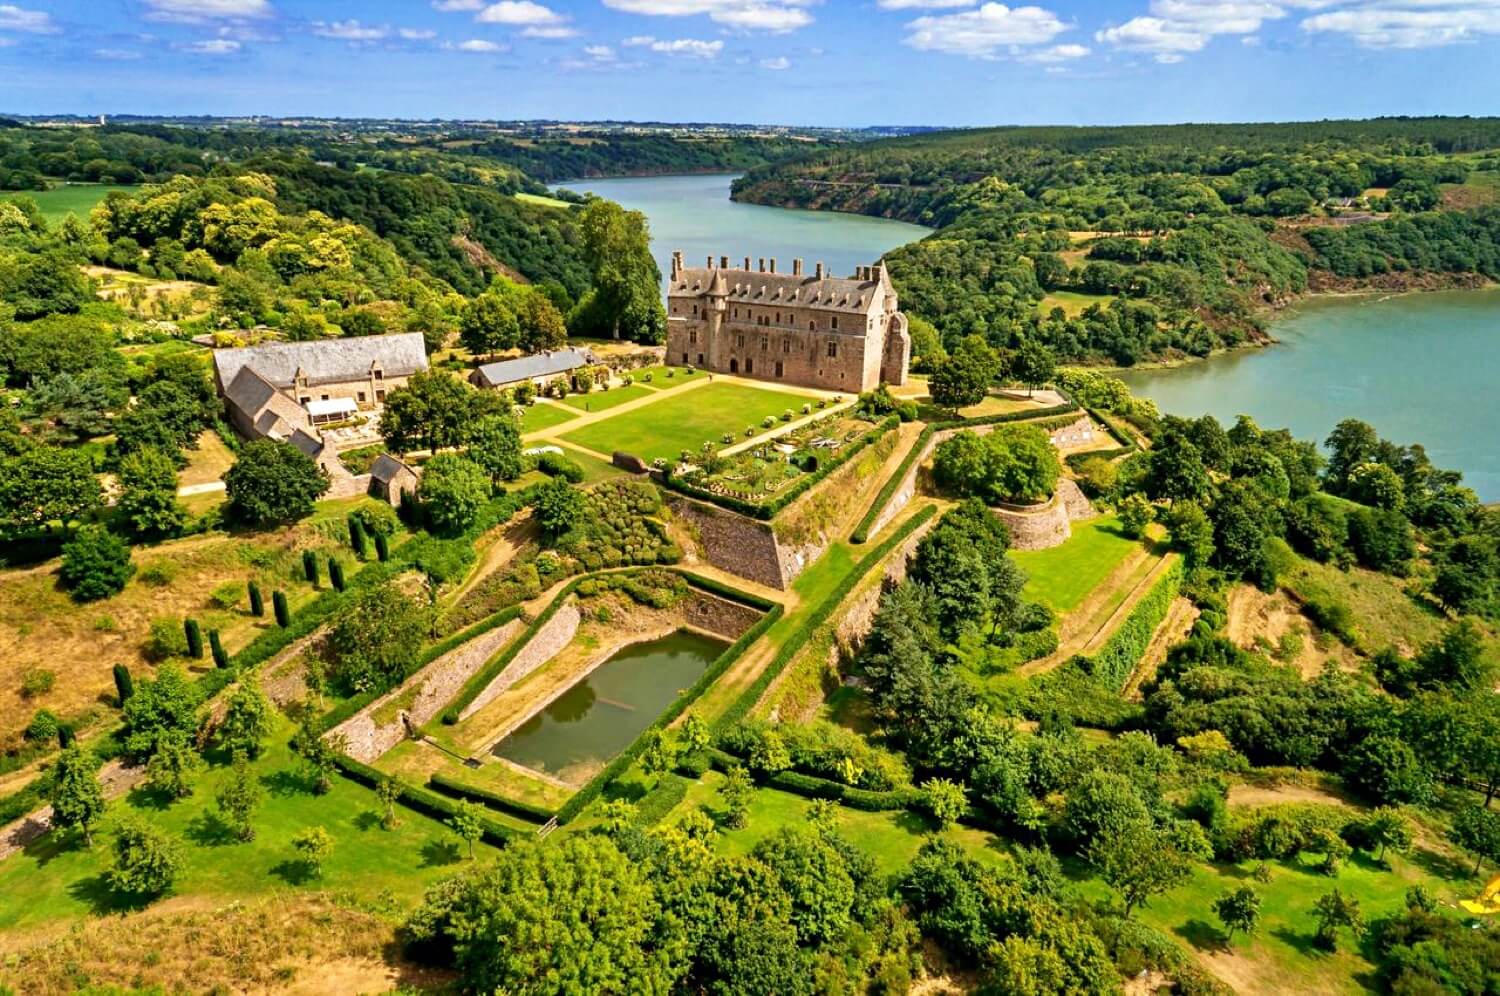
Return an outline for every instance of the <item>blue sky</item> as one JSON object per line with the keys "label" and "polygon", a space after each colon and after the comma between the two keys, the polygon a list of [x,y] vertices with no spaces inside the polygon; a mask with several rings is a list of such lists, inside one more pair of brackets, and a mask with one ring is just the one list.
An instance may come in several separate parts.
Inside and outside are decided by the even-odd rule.
{"label": "blue sky", "polygon": [[1493,113],[1500,79],[1500,0],[1043,0],[1015,5],[974,0],[78,0],[0,0],[0,113],[238,114],[767,122],[812,125],[910,124],[1097,123],[1297,119],[1388,114]]}

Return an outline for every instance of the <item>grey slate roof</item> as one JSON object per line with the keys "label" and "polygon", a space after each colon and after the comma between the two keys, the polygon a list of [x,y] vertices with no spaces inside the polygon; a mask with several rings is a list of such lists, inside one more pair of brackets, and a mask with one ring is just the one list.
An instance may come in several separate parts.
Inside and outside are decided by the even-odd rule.
{"label": "grey slate roof", "polygon": [[404,377],[429,367],[421,333],[404,333],[391,335],[328,339],[305,342],[279,342],[214,351],[214,361],[219,382],[228,391],[242,368],[251,367],[265,380],[275,387],[284,388],[292,385],[299,368],[312,384],[364,379],[377,363],[385,377]]}
{"label": "grey slate roof", "polygon": [[884,295],[891,289],[883,267],[876,269],[877,277],[869,280],[826,276],[820,280],[815,275],[765,272],[732,268],[700,268],[683,268],[669,287],[669,296],[697,297],[703,295],[723,296],[732,303],[762,306],[790,306],[864,315],[883,308]]}
{"label": "grey slate roof", "polygon": [[483,365],[478,368],[477,373],[483,384],[490,387],[502,386],[536,378],[550,376],[573,370],[593,362],[592,355],[582,350],[566,349],[536,354]]}
{"label": "grey slate roof", "polygon": [[225,391],[226,401],[245,415],[261,435],[283,437],[308,424],[308,415],[301,405],[277,389],[254,369],[243,366]]}
{"label": "grey slate roof", "polygon": [[372,479],[384,483],[388,483],[404,473],[415,476],[415,472],[410,467],[400,460],[388,454],[382,454],[372,463],[370,471]]}

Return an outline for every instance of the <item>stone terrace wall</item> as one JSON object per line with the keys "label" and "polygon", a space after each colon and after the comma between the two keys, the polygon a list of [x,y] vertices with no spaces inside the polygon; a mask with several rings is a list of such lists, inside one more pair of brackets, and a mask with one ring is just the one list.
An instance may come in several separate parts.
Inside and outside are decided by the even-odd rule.
{"label": "stone terrace wall", "polygon": [[576,601],[570,596],[567,604],[558,609],[519,651],[506,667],[460,714],[460,720],[466,719],[488,704],[501,693],[544,664],[564,648],[576,635],[581,617]]}
{"label": "stone terrace wall", "polygon": [[732,642],[737,639],[757,622],[763,614],[760,610],[696,589],[691,589],[689,597],[682,602],[681,609],[684,621],[688,625],[722,637]]}
{"label": "stone terrace wall", "polygon": [[1083,521],[1095,517],[1097,512],[1074,480],[1064,477],[1059,479],[1057,487],[1057,493],[1065,506],[1070,521]]}
{"label": "stone terrace wall", "polygon": [[1012,548],[1019,550],[1040,550],[1060,545],[1068,539],[1071,534],[1067,507],[1059,494],[1055,493],[1048,501],[1033,505],[1015,505],[1005,504],[992,507],[992,512],[1009,528]]}
{"label": "stone terrace wall", "polygon": [[928,524],[916,530],[887,560],[877,582],[871,583],[867,580],[858,587],[854,596],[847,604],[835,631],[835,643],[834,654],[849,657],[856,653],[871,629],[881,596],[890,587],[903,581],[906,577],[908,562],[921,540],[937,520],[935,516]]}
{"label": "stone terrace wall", "polygon": [[[360,762],[371,763],[403,740],[407,732],[400,713],[405,712],[416,727],[427,723],[457,694],[464,684],[496,653],[518,634],[522,626],[520,620],[513,620],[472,639],[436,659],[393,691],[378,699],[330,732],[329,736],[342,736],[347,742],[347,753]],[[409,705],[396,711],[382,724],[374,717],[391,701],[409,699]]]}
{"label": "stone terrace wall", "polygon": [[676,494],[668,493],[667,502],[673,514],[690,525],[697,535],[701,555],[714,566],[755,582],[781,590],[786,589],[795,573],[788,575],[781,551],[770,524]]}

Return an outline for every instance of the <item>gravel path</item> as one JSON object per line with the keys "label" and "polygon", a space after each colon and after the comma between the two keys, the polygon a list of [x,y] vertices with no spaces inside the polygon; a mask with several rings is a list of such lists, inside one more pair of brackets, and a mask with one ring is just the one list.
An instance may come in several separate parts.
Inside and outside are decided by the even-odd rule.
{"label": "gravel path", "polygon": [[[0,829],[0,861],[23,849],[33,841],[51,829],[52,806],[47,805],[7,825]],[[105,764],[98,773],[105,798],[112,799],[122,795],[145,779],[145,767],[128,766],[121,761],[115,760]]]}

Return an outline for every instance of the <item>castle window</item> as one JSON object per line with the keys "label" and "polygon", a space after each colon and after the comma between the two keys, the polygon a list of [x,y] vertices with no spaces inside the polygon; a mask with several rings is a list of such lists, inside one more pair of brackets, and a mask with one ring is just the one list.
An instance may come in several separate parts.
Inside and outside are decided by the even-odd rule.
{"label": "castle window", "polygon": [[781,313],[777,312],[775,316],[775,323],[779,325],[781,322]]}
{"label": "castle window", "polygon": [[775,365],[775,376],[779,378],[784,377],[784,367],[782,361],[777,361]]}
{"label": "castle window", "polygon": [[300,398],[300,403],[304,405],[308,404],[312,400],[311,396],[304,396]]}
{"label": "castle window", "polygon": [[697,329],[689,329],[689,340],[690,344],[696,344],[697,340]]}
{"label": "castle window", "polygon": [[782,344],[782,352],[785,354],[789,354],[791,350],[791,336],[783,337]]}
{"label": "castle window", "polygon": [[[689,361],[689,354],[685,350],[682,354],[682,363],[686,365]],[[701,354],[700,356],[700,364],[701,362]]]}
{"label": "castle window", "polygon": [[760,350],[767,353],[769,344],[769,336],[762,335],[760,342]]}
{"label": "castle window", "polygon": [[738,311],[737,307],[732,309],[732,317],[737,319],[738,315]]}
{"label": "castle window", "polygon": [[364,403],[366,400],[366,394],[362,390],[357,393],[357,401],[360,403]]}
{"label": "castle window", "polygon": [[839,326],[838,323],[838,316],[831,317],[831,327],[833,330],[837,330]]}
{"label": "castle window", "polygon": [[837,342],[834,340],[829,340],[827,344],[827,356],[830,358],[837,358]]}
{"label": "castle window", "polygon": [[735,343],[736,347],[744,347],[744,333],[737,333],[735,339],[736,339]]}
{"label": "castle window", "polygon": [[693,308],[693,316],[698,318],[698,305],[694,303]]}
{"label": "castle window", "polygon": [[809,331],[816,332],[817,330],[817,324],[816,320],[809,320],[808,327]]}

